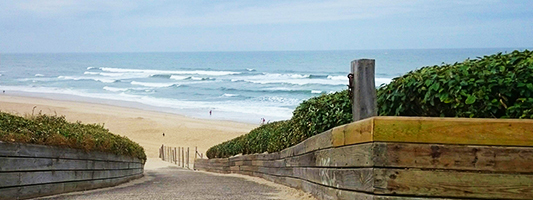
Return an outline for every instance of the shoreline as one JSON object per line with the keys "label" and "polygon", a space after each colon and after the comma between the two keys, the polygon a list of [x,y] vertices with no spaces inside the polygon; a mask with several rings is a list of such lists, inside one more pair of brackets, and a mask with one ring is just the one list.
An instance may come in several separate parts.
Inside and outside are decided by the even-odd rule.
{"label": "shoreline", "polygon": [[[173,114],[196,119],[205,120],[228,121],[249,124],[255,124],[259,125],[263,116],[254,114],[241,114],[217,110],[216,108],[181,108],[183,109],[172,108],[164,105],[158,106],[140,102],[111,97],[111,93],[108,97],[102,97],[101,94],[95,94],[97,97],[91,97],[91,95],[85,94],[68,94],[60,92],[45,92],[20,90],[9,86],[4,86],[2,90],[6,92],[2,94],[4,95],[45,99],[61,101],[81,102],[85,103],[105,105],[142,110]],[[213,115],[209,115],[209,111],[213,111]]]}
{"label": "shoreline", "polygon": [[127,137],[133,141],[138,143],[144,148],[148,158],[158,158],[159,147],[163,144],[175,147],[190,147],[194,153],[194,146],[198,147],[199,152],[205,153],[209,147],[234,138],[247,133],[258,125],[240,122],[194,118],[176,114],[115,105],[110,105],[103,103],[72,100],[60,100],[41,97],[19,95],[13,94],[0,94],[0,110],[19,115],[31,115],[33,109],[35,114],[42,112],[42,114],[64,116],[69,121],[73,122],[80,121],[85,124],[103,124],[106,129],[115,134]]}

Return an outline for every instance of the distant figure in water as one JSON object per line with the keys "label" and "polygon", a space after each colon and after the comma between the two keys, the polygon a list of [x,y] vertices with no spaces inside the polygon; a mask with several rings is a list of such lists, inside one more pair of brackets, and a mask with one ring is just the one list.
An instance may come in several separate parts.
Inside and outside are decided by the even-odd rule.
{"label": "distant figure in water", "polygon": [[210,117],[212,114],[212,110],[209,111]]}
{"label": "distant figure in water", "polygon": [[162,134],[164,138],[165,134],[165,133]]}

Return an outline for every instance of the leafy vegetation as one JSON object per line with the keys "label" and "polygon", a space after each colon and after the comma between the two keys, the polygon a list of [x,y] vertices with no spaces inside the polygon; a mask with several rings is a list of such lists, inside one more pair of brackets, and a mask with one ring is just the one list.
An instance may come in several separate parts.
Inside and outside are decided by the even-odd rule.
{"label": "leafy vegetation", "polygon": [[379,115],[390,116],[424,116],[492,118],[533,118],[533,52],[526,50],[521,52],[517,51],[507,54],[500,53],[451,65],[425,67],[394,79],[391,83],[380,88],[377,93],[377,99],[379,110]]}
{"label": "leafy vegetation", "polygon": [[146,162],[146,156],[143,148],[138,144],[125,137],[117,135],[111,133],[101,125],[95,124],[82,124],[81,122],[71,123],[66,120],[64,116],[59,117],[55,116],[49,116],[40,114],[33,116],[22,117],[3,112],[0,112],[0,141],[9,142],[38,144],[82,149],[88,151],[96,151],[107,152],[136,157]]}
{"label": "leafy vegetation", "polygon": [[342,91],[336,93],[315,97],[303,102],[297,107],[293,113],[293,117],[289,120],[276,122],[264,125],[252,130],[247,134],[212,147],[206,152],[207,158],[224,158],[239,154],[248,154],[280,151],[285,148],[295,145],[312,136],[337,126],[351,122],[352,117],[351,110],[351,105],[347,91]]}
{"label": "leafy vegetation", "polygon": [[[382,116],[417,116],[450,117],[503,118],[526,118],[533,119],[533,52],[526,50],[521,52],[517,51],[507,54],[501,53],[459,63],[425,67],[408,73],[377,89],[378,114]],[[215,146],[209,149],[206,155],[210,158],[219,158],[228,157],[242,153],[246,154],[267,152],[275,152],[294,145],[312,136],[337,126],[351,122],[352,116],[348,92],[344,91],[315,97],[305,101],[296,108],[290,120],[268,124],[255,129],[247,134]]]}

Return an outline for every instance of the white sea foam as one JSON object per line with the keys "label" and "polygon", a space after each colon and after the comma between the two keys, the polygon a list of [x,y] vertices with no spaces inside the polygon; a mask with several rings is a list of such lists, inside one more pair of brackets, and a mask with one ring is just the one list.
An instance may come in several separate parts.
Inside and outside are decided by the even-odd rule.
{"label": "white sea foam", "polygon": [[322,93],[322,91],[316,90],[312,90],[311,93],[314,94],[318,94]]}
{"label": "white sea foam", "polygon": [[96,67],[88,67],[85,69],[89,70],[94,69],[99,69]]}
{"label": "white sea foam", "polygon": [[[175,109],[180,110],[189,109],[191,114],[194,115],[200,110],[205,110],[212,109],[221,112],[225,112],[234,116],[222,119],[239,120],[243,120],[242,114],[245,114],[250,117],[265,118],[273,121],[287,119],[292,115],[292,109],[284,107],[280,107],[271,101],[265,101],[261,102],[245,100],[231,101],[208,102],[200,101],[191,101],[163,98],[159,98],[141,95],[127,94],[123,92],[117,95],[110,95],[106,93],[89,93],[85,91],[80,91],[62,88],[44,87],[18,86],[2,86],[3,89],[8,90],[33,93],[50,94],[60,94],[99,99],[105,99],[117,101],[134,102],[153,107],[164,108],[165,111],[169,112],[169,109]],[[278,98],[274,97],[273,100],[281,100]],[[61,98],[54,95],[53,97]]]}
{"label": "white sea foam", "polygon": [[281,84],[304,85],[315,84],[328,85],[343,85],[347,84],[347,81],[329,79],[309,78],[311,75],[292,74],[284,74],[268,73],[264,73],[261,75],[249,76],[245,76],[237,78],[233,78],[231,81],[235,82],[242,81],[259,84]]}
{"label": "white sea foam", "polygon": [[172,75],[171,74],[170,79],[179,80],[183,80],[188,79],[191,77],[189,76],[182,76],[176,75]]}
{"label": "white sea foam", "polygon": [[73,80],[77,81],[82,80],[90,80],[97,81],[105,83],[113,83],[119,81],[115,79],[100,78],[90,77],[83,77],[65,76],[59,76],[56,78],[60,79],[69,80]]}
{"label": "white sea foam", "polygon": [[115,92],[123,92],[128,90],[128,88],[118,88],[106,86],[104,86],[103,89],[108,91]]}
{"label": "white sea foam", "polygon": [[256,71],[256,70],[251,68],[247,68],[246,70],[252,72],[252,71]]}
{"label": "white sea foam", "polygon": [[260,84],[283,84],[304,85],[314,84],[329,85],[344,85],[348,83],[344,82],[341,82],[333,80],[317,79],[269,79],[262,79],[264,80],[258,79],[260,80],[243,80],[243,81]]}
{"label": "white sea foam", "polygon": [[346,76],[333,76],[329,75],[328,74],[327,79],[334,80],[341,80],[346,82],[348,81],[348,77]]}
{"label": "white sea foam", "polygon": [[117,80],[107,79],[99,79],[95,78],[97,79],[92,79],[98,81],[105,83],[112,83],[117,82]]}
{"label": "white sea foam", "polygon": [[148,82],[144,82],[132,81],[131,84],[134,85],[139,85],[148,87],[157,88],[168,87],[175,86],[179,86],[179,84],[175,83],[166,83]]}
{"label": "white sea foam", "polygon": [[36,74],[33,76],[38,77],[44,77],[44,75],[42,74]]}
{"label": "white sea foam", "polygon": [[118,77],[125,76],[125,74],[123,73],[99,73],[99,75],[104,76],[114,77]]}
{"label": "white sea foam", "polygon": [[197,70],[185,71],[163,70],[154,70],[136,69],[114,68],[101,68],[102,71],[118,73],[136,73],[152,75],[159,74],[181,75],[187,75],[185,74],[195,75],[193,74],[200,75],[218,76],[231,75],[240,74],[240,72],[224,71],[215,71]]}
{"label": "white sea foam", "polygon": [[97,72],[90,72],[86,71],[85,73],[84,71],[84,74],[91,75],[98,75],[101,73]]}
{"label": "white sea foam", "polygon": [[236,94],[228,94],[226,93],[221,96],[228,97],[235,97],[240,95]]}
{"label": "white sea foam", "polygon": [[288,75],[292,78],[300,79],[305,78],[309,78],[310,76],[311,75],[307,75],[295,74],[290,74],[292,75]]}

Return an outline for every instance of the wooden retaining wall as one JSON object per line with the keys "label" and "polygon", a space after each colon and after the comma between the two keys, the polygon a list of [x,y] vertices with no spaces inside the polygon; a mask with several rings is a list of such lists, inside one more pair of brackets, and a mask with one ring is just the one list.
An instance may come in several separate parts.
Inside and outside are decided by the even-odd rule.
{"label": "wooden retaining wall", "polygon": [[0,142],[0,199],[24,199],[44,196],[68,192],[92,189],[117,185],[133,179],[142,177],[144,165],[139,159],[107,153],[97,152],[87,152],[80,150],[39,145],[11,143],[4,143]]}
{"label": "wooden retaining wall", "polygon": [[508,120],[486,119],[397,117],[396,117],[374,117],[338,127],[308,139],[297,145],[276,153],[247,155],[229,158],[213,159],[199,159],[195,161],[195,169],[223,173],[237,173],[260,177],[279,183],[298,188],[311,193],[320,199],[385,199],[389,200],[424,199],[533,199],[533,120]]}

